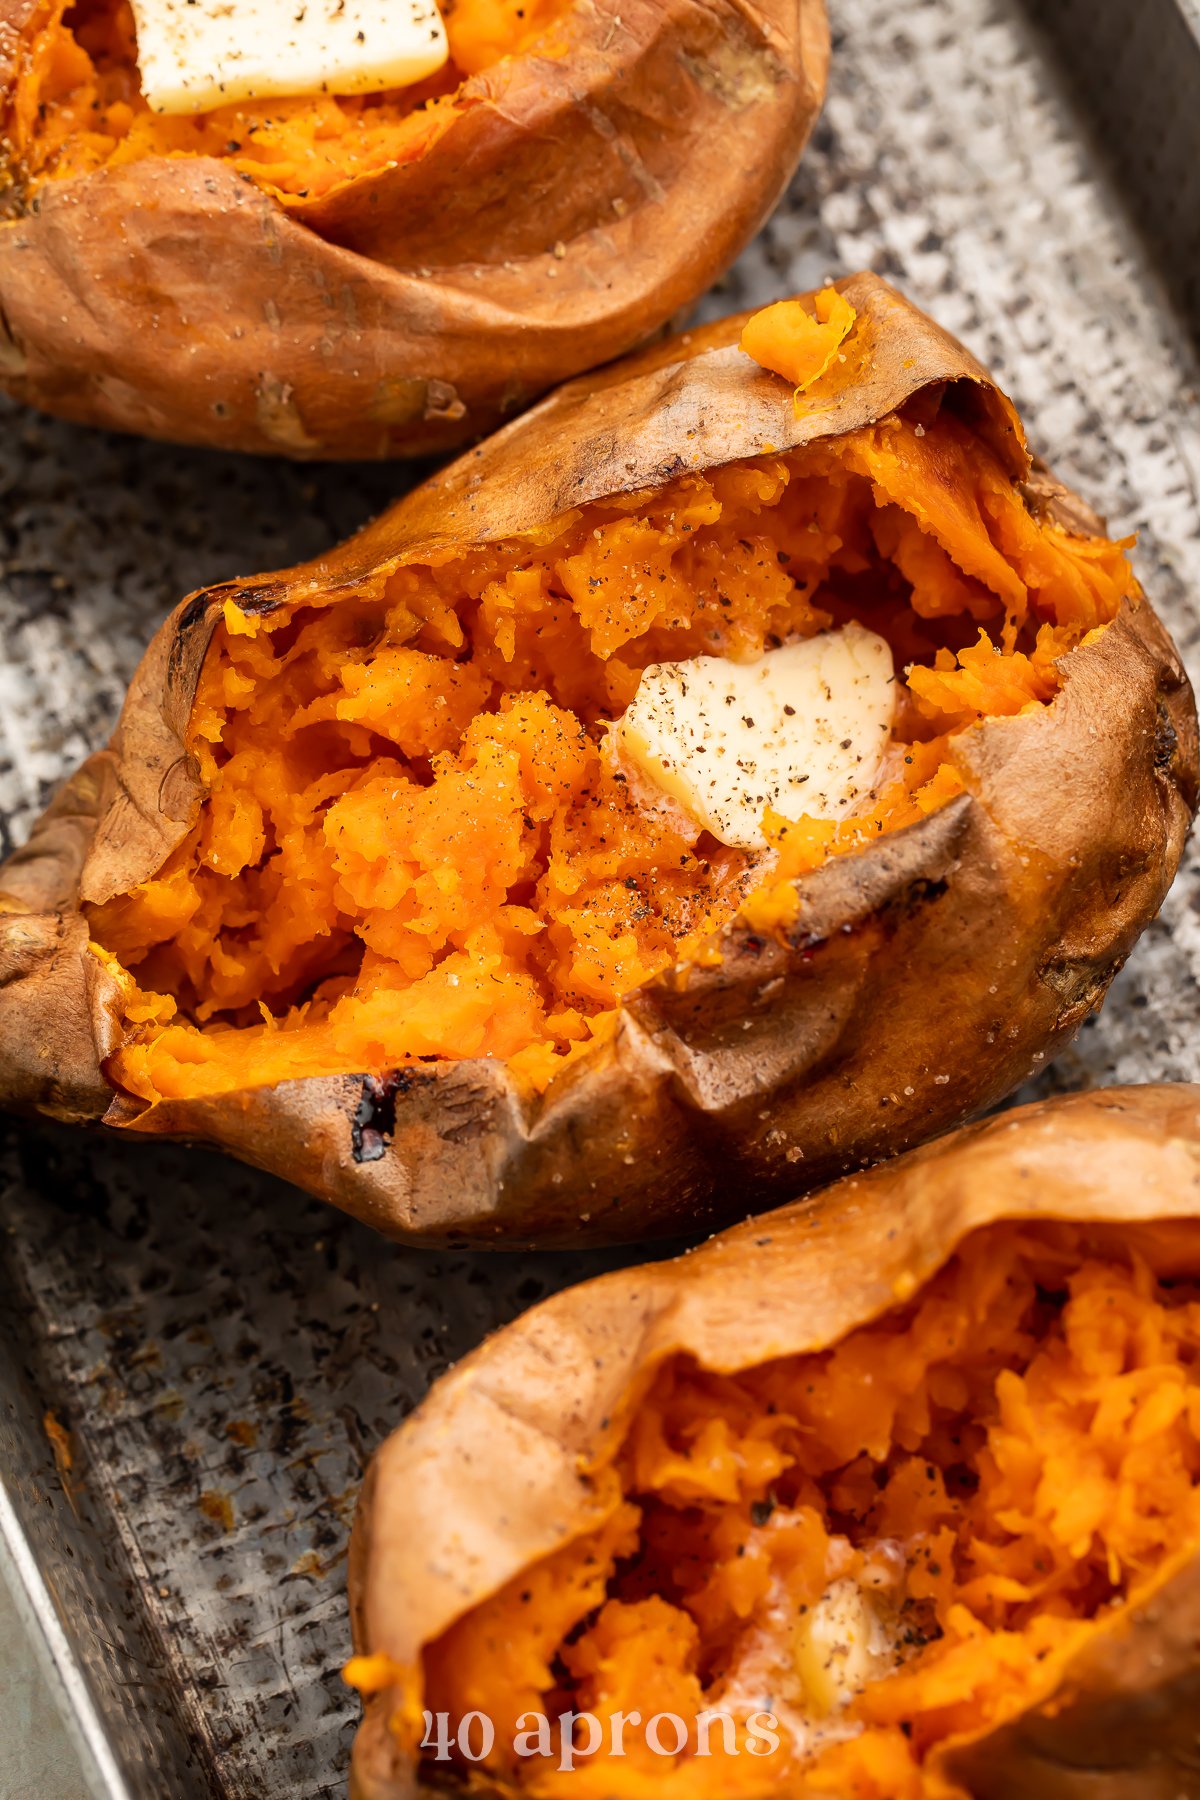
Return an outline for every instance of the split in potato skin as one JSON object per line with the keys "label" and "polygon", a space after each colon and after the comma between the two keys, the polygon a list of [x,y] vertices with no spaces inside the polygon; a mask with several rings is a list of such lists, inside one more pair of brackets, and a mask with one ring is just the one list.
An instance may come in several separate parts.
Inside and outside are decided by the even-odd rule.
{"label": "split in potato skin", "polygon": [[[88,912],[93,939],[125,976],[129,1040],[111,1061],[112,1077],[141,1100],[221,1092],[301,1076],[383,1068],[414,1058],[500,1057],[536,1089],[605,1034],[623,997],[675,964],[712,956],[712,936],[738,912],[760,931],[785,929],[795,913],[795,877],[932,812],[962,789],[946,747],[980,721],[1047,705],[1060,687],[1059,659],[1113,618],[1134,583],[1121,545],[1077,536],[1033,512],[993,453],[950,405],[928,406],[799,451],[734,463],[568,513],[530,536],[396,569],[371,597],[245,613],[231,600],[208,652],[187,739],[209,793],[197,825],[154,878]],[[741,660],[853,617],[889,639],[902,682],[891,749],[875,791],[849,820],[768,818],[769,852],[734,851],[650,808],[603,752],[603,725],[629,705],[645,666],[706,654]]]}
{"label": "split in potato skin", "polygon": [[[717,1797],[836,1794],[862,1800],[913,1800],[960,1791],[922,1766],[935,1745],[1017,1715],[1105,1617],[1137,1597],[1169,1560],[1200,1539],[1200,1288],[1173,1271],[1200,1267],[1200,1226],[1123,1228],[1004,1223],[976,1232],[918,1296],[824,1352],[718,1377],[679,1355],[660,1366],[617,1439],[590,1471],[604,1523],[518,1576],[425,1648],[418,1705],[398,1708],[391,1727],[408,1750],[422,1707],[456,1720],[477,1709],[495,1722],[496,1748],[481,1769],[504,1789],[536,1795]],[[551,1758],[510,1754],[522,1713],[592,1712],[604,1727],[619,1710],[675,1714],[692,1726],[705,1708],[732,1714],[739,1730],[733,1755],[713,1731],[710,1756],[655,1754],[630,1727],[621,1758],[584,1757],[567,1773]],[[773,1755],[747,1751],[747,1720],[770,1711],[781,1743]],[[1154,1276],[1156,1233],[1170,1243],[1171,1280]],[[355,1666],[369,1689],[377,1673],[369,1659]]]}
{"label": "split in potato skin", "polygon": [[162,116],[149,111],[140,89],[133,15],[127,0],[81,0],[73,7],[54,0],[32,37],[11,99],[11,132],[17,167],[27,187],[158,156],[207,156],[226,162],[286,205],[326,197],[351,180],[421,158],[454,117],[457,92],[463,81],[510,55],[554,52],[553,26],[570,0],[459,0],[444,10],[452,60],[436,77],[404,89],[359,97],[324,95],[244,102],[191,116]]}

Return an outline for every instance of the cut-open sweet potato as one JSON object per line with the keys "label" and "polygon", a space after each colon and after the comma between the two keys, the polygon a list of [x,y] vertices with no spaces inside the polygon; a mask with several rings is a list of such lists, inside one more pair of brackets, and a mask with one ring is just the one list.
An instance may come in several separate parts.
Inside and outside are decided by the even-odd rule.
{"label": "cut-open sweet potato", "polygon": [[[209,589],[180,606],[146,653],[111,747],[86,763],[0,877],[2,1096],[12,1105],[219,1144],[334,1200],[385,1231],[423,1241],[580,1243],[695,1230],[921,1140],[995,1101],[1038,1067],[1084,1020],[1168,890],[1195,803],[1197,720],[1179,658],[1134,581],[1123,548],[1028,459],[1014,410],[961,348],[875,277],[861,276],[750,321],[722,323],[563,391],[416,491],[349,543],[302,568]],[[631,702],[664,669],[743,677],[778,653],[864,634],[894,669],[887,734],[832,812],[749,785],[758,841],[721,840],[613,749]]]}
{"label": "cut-open sweet potato", "polygon": [[350,1556],[355,1655],[346,1672],[368,1698],[352,1761],[354,1800],[398,1800],[429,1789],[538,1800],[738,1800],[1063,1800],[1094,1793],[1118,1800],[1196,1793],[1195,1711],[1200,1694],[1200,1090],[1164,1086],[1078,1095],[1005,1114],[723,1234],[688,1257],[604,1276],[538,1305],[459,1364],[374,1457],[360,1501]]}
{"label": "cut-open sweet potato", "polygon": [[73,419],[198,444],[300,457],[386,457],[438,450],[478,435],[555,383],[631,349],[696,300],[760,226],[791,176],[823,99],[830,50],[824,0],[710,0],[459,0],[445,7],[452,64],[420,88],[340,100],[329,94],[229,105],[195,117],[163,119],[148,110],[140,90],[128,0],[0,0],[0,385],[19,398]]}

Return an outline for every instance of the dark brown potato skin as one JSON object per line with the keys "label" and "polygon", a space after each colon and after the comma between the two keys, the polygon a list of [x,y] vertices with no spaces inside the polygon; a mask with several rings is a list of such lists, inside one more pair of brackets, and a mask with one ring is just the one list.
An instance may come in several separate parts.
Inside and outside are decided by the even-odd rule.
{"label": "dark brown potato skin", "polygon": [[791,389],[735,349],[741,321],[728,320],[559,393],[419,488],[346,545],[301,568],[203,591],[182,604],[161,629],[136,674],[112,746],[86,762],[0,877],[0,1104],[219,1145],[334,1202],[392,1236],[426,1244],[565,1245],[630,1241],[706,1230],[940,1133],[996,1102],[1044,1064],[1094,1009],[1172,881],[1197,798],[1197,721],[1190,686],[1169,637],[1139,594],[1094,643],[1065,657],[1063,690],[1047,708],[975,727],[954,741],[967,792],[925,820],[800,880],[800,916],[786,943],[731,925],[719,968],[662,977],[627,998],[614,1041],[577,1062],[540,1097],[521,1092],[504,1064],[484,1059],[411,1066],[382,1081],[356,1074],[146,1107],[112,1088],[101,1065],[121,1041],[116,983],[88,953],[79,901],[100,902],[152,875],[195,820],[203,795],[183,740],[203,657],[226,598],[264,609],[319,593],[346,599],[375,592],[390,570],[442,546],[505,538],[595,497],[659,484],[673,474],[839,435],[951,382],[947,403],[968,412],[1036,503],[1082,515],[1045,476],[1032,477],[1014,412],[967,352],[875,276],[841,283],[860,315],[845,356],[794,410]]}
{"label": "dark brown potato skin", "polygon": [[[1186,1244],[1158,1245],[1161,1272],[1200,1274],[1200,1089],[1183,1085],[1112,1089],[1061,1098],[1001,1115],[725,1233],[688,1256],[591,1280],[536,1307],[464,1359],[375,1454],[361,1494],[351,1543],[350,1600],[355,1648],[415,1667],[424,1646],[526,1567],[587,1530],[594,1501],[582,1468],[625,1424],[663,1360],[682,1353],[713,1372],[734,1373],[771,1359],[825,1350],[929,1281],[971,1231],[1007,1219],[1067,1220],[1136,1229],[1152,1222],[1186,1220],[1195,1228]],[[1192,1547],[1167,1566],[1151,1594],[1105,1619],[1050,1692],[1010,1724],[941,1746],[932,1760],[978,1800],[1179,1800],[1200,1795],[1195,1726],[1200,1686],[1200,1559]],[[388,1691],[370,1700],[352,1753],[351,1800],[401,1800],[429,1790],[386,1727],[396,1696]]]}
{"label": "dark brown potato skin", "polygon": [[576,0],[565,28],[565,55],[511,58],[464,84],[462,113],[422,161],[357,180],[332,197],[287,210],[220,160],[155,158],[42,187],[28,205],[5,133],[6,98],[39,9],[35,0],[0,0],[0,219],[0,370],[0,384],[17,398],[77,421],[195,444],[305,458],[381,458],[439,451],[476,437],[553,385],[642,343],[709,287],[764,221],[790,179],[823,101],[830,49],[824,0],[706,0]]}

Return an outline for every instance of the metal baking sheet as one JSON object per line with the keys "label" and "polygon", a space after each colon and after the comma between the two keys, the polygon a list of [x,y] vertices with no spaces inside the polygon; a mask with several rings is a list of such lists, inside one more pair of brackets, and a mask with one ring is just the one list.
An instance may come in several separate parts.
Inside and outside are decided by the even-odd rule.
{"label": "metal baking sheet", "polygon": [[[94,1789],[107,1800],[290,1800],[342,1793],[356,1708],[337,1672],[346,1651],[345,1546],[356,1489],[368,1452],[450,1361],[547,1290],[602,1267],[601,1258],[424,1256],[396,1249],[281,1183],[182,1147],[109,1144],[61,1129],[10,1127],[0,1146],[0,1531],[73,1721]],[[1142,29],[1151,1],[972,0],[834,0],[835,60],[827,112],[785,205],[704,310],[711,315],[866,265],[891,276],[989,362],[1022,408],[1037,447],[1123,531],[1139,531],[1138,571],[1200,675],[1200,429],[1195,352],[1171,296],[1197,292],[1195,149],[1176,171],[1170,119],[1195,41],[1193,1],[1166,0],[1184,34],[1164,71]],[[9,838],[19,840],[53,784],[106,734],[139,651],[163,612],[188,587],[310,555],[382,505],[406,479],[398,470],[290,468],[103,437],[9,409],[0,412],[0,804]],[[1119,979],[1104,1014],[1041,1080],[1041,1089],[1157,1077],[1199,1077],[1200,854],[1194,845],[1166,907]],[[1121,135],[1105,98],[1112,71],[1092,39],[1126,46],[1124,117],[1162,120],[1162,130]],[[1162,188],[1191,177],[1190,234],[1160,230]],[[1200,80],[1185,97],[1194,136]]]}

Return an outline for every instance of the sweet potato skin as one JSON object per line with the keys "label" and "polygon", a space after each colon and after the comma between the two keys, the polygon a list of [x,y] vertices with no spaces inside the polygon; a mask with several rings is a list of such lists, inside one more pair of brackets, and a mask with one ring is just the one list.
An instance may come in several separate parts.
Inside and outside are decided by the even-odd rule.
{"label": "sweet potato skin", "polygon": [[0,877],[0,1098],[5,1104],[219,1145],[326,1197],[391,1236],[426,1244],[565,1245],[627,1241],[701,1231],[933,1136],[994,1103],[1042,1065],[1093,1010],[1170,885],[1197,799],[1197,722],[1190,687],[1170,640],[1140,595],[1096,638],[1064,658],[1064,687],[1050,706],[978,726],[953,741],[966,792],[921,822],[800,878],[798,917],[785,942],[730,925],[719,966],[664,976],[628,997],[615,1033],[537,1096],[520,1090],[504,1064],[484,1059],[416,1065],[387,1076],[348,1075],[145,1107],[107,1084],[100,1065],[119,1040],[117,982],[82,944],[79,901],[100,902],[150,876],[188,832],[204,797],[183,740],[204,653],[227,598],[250,610],[321,596],[369,595],[393,567],[450,546],[508,537],[596,497],[656,484],[678,473],[838,435],[945,381],[1039,506],[1079,507],[1029,466],[1015,413],[964,350],[875,276],[841,284],[860,315],[846,358],[794,408],[791,389],[738,352],[736,318],[563,390],[421,487],[340,549],[305,567],[209,590],[186,600],[157,635],[136,675],[112,745],[86,763]]}
{"label": "sweet potato skin", "polygon": [[631,349],[697,298],[759,228],[790,178],[823,101],[830,49],[824,0],[766,0],[751,9],[730,0],[579,0],[564,22],[561,54],[512,57],[466,82],[459,114],[423,160],[357,179],[328,197],[286,209],[220,160],[152,158],[41,187],[26,200],[3,121],[26,36],[40,13],[30,0],[0,0],[0,161],[11,185],[0,228],[0,385],[19,399],[75,420],[176,441],[301,458],[380,458],[437,452],[477,436],[557,382]]}
{"label": "sweet potato skin", "polygon": [[[589,1529],[595,1502],[583,1469],[625,1422],[662,1361],[683,1354],[709,1370],[729,1375],[767,1361],[827,1349],[928,1282],[970,1232],[1010,1218],[1138,1224],[1200,1218],[1200,1088],[1164,1085],[1072,1095],[1000,1115],[721,1235],[685,1258],[603,1276],[552,1298],[496,1334],[437,1383],[424,1403],[381,1447],[369,1468],[356,1515],[350,1555],[350,1601],[355,1647],[415,1668],[424,1645],[530,1564]],[[1196,1794],[1194,1697],[1200,1688],[1200,1563],[1181,1552],[1150,1594],[1108,1616],[1038,1702],[1008,1724],[939,1746],[933,1762],[977,1799],[1069,1800],[1086,1793],[1127,1800]],[[430,1790],[386,1726],[397,1696],[386,1691],[369,1699],[352,1755],[351,1800],[402,1800]]]}

